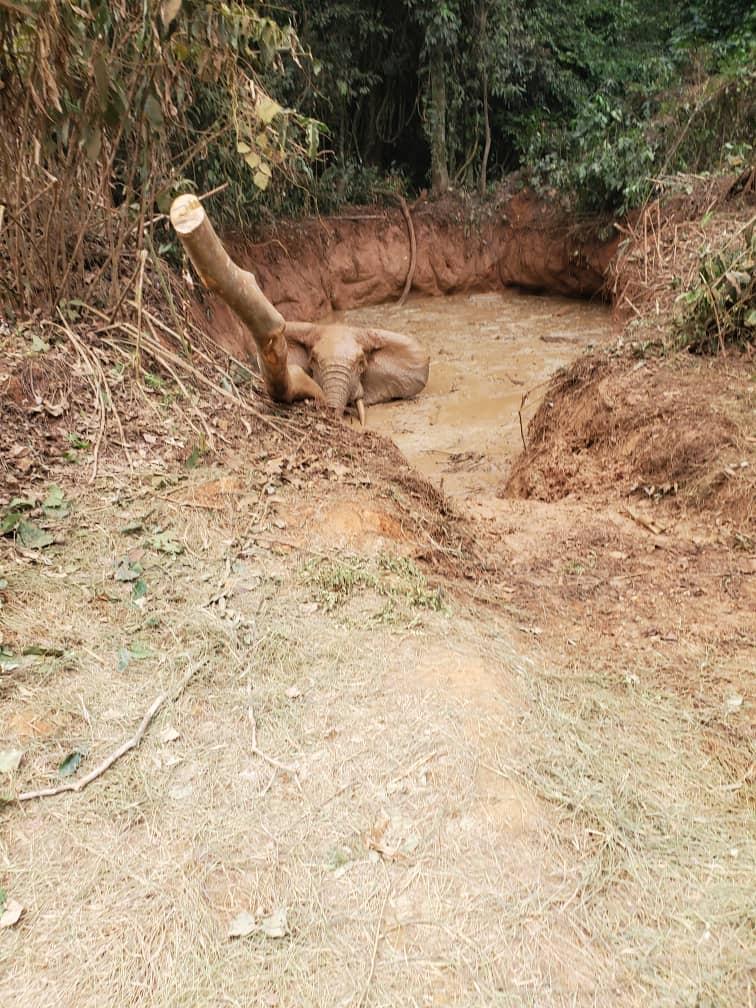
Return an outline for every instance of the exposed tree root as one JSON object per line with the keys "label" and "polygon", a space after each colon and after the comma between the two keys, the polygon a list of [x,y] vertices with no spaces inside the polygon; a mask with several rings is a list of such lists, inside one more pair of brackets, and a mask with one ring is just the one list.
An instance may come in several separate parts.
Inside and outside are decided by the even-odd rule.
{"label": "exposed tree root", "polygon": [[396,197],[398,200],[407,225],[410,245],[410,261],[403,291],[397,303],[398,307],[403,305],[411,289],[415,273],[417,258],[417,247],[415,230],[409,208],[404,197],[397,193]]}

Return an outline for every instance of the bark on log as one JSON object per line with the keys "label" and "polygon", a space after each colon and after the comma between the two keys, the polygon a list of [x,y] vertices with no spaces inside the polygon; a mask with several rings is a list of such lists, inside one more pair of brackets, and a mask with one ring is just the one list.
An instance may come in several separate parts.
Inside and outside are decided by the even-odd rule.
{"label": "bark on log", "polygon": [[[305,398],[324,399],[320,387],[298,365],[289,365],[284,318],[262,293],[253,274],[238,267],[228,255],[198,199],[186,193],[174,200],[170,210],[171,222],[204,285],[216,293],[239,317],[250,331],[266,388],[274,400],[288,403]],[[253,346],[248,346],[248,354],[253,356]]]}

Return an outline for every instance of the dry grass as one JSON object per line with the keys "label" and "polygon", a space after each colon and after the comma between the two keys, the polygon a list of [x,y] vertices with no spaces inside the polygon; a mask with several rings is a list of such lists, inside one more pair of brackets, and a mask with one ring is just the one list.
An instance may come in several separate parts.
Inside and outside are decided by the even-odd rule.
{"label": "dry grass", "polygon": [[626,236],[610,266],[609,288],[615,310],[624,318],[642,321],[643,326],[635,331],[636,338],[666,337],[679,295],[697,284],[703,255],[713,252],[725,252],[740,241],[747,226],[754,224],[754,196],[751,188],[739,189],[733,176],[690,176],[679,174],[658,181],[663,194],[642,209],[635,219],[628,220],[621,229]]}
{"label": "dry grass", "polygon": [[[71,490],[77,506],[66,525],[65,542],[32,559],[3,541],[2,566],[9,583],[3,613],[4,645],[17,653],[32,642],[61,646],[62,657],[32,656],[2,678],[2,745],[26,751],[11,790],[46,784],[67,752],[86,746],[92,766],[131,733],[156,694],[180,680],[190,662],[207,663],[185,693],[161,711],[142,744],[81,794],[4,807],[0,884],[26,908],[19,924],[1,934],[5,997],[28,1007],[124,1005],[490,1006],[711,1005],[739,1008],[754,1001],[748,973],[755,850],[745,784],[705,754],[700,723],[667,696],[549,673],[511,641],[509,626],[497,617],[453,602],[441,613],[418,604],[416,577],[401,578],[381,561],[346,558],[340,562],[363,573],[330,613],[320,594],[343,582],[331,566],[312,584],[305,551],[272,545],[268,538],[306,534],[277,528],[279,505],[301,491],[281,486],[263,502],[253,469],[240,465],[233,473],[195,471],[168,495],[200,504],[189,508],[155,496],[155,472],[102,477],[95,491]],[[290,933],[284,938],[227,938],[230,921],[244,909],[260,920],[279,907],[287,908]],[[131,600],[132,585],[113,581],[113,562],[126,553],[141,563],[148,594],[140,607]],[[173,557],[149,547],[158,526],[185,550]],[[118,650],[138,640],[153,652],[118,669]],[[383,621],[382,575],[398,603],[396,620]],[[136,537],[118,530],[155,507]],[[258,748],[283,769],[253,752],[252,708]]]}

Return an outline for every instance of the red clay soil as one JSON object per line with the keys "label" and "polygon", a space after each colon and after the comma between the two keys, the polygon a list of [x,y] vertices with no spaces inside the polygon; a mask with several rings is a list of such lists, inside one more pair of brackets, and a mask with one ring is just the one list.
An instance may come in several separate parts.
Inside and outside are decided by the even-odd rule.
{"label": "red clay soil", "polygon": [[680,293],[697,285],[703,249],[737,250],[753,217],[756,198],[752,190],[744,191],[737,178],[722,176],[708,181],[684,176],[669,179],[670,192],[648,206],[622,229],[627,236],[609,267],[616,312],[635,315],[622,346],[581,359],[554,377],[528,431],[527,448],[514,465],[501,496],[556,500],[572,495],[593,499],[637,493],[656,501],[695,508],[752,535],[756,525],[756,431],[754,419],[753,347],[747,342],[711,357],[670,351],[672,322],[680,307]]}
{"label": "red clay soil", "polygon": [[[455,196],[432,202],[421,198],[410,209],[418,249],[410,290],[415,294],[434,296],[464,292],[496,290],[509,285],[575,296],[595,296],[604,290],[608,266],[620,240],[600,241],[596,227],[576,228],[560,210],[525,190],[480,207]],[[263,291],[288,320],[317,320],[346,309],[395,300],[401,295],[411,263],[408,227],[398,208],[362,207],[334,216],[280,224],[264,241],[256,242],[227,236],[235,261],[255,274]],[[207,295],[206,312],[214,338],[235,355],[241,352],[245,341],[240,323],[220,301]]]}
{"label": "red clay soil", "polygon": [[527,449],[516,461],[501,495],[552,501],[576,494],[582,498],[632,495],[705,509],[745,530],[756,528],[756,442],[753,436],[754,391],[750,377],[754,363],[747,355],[732,352],[729,357],[703,358],[683,354],[670,358],[633,360],[629,355],[615,356],[600,353],[580,359],[552,380],[545,400],[530,424]]}

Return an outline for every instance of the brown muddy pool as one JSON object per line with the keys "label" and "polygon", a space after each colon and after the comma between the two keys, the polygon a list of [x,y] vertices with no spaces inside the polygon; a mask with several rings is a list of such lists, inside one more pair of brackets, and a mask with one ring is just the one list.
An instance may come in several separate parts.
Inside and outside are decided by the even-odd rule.
{"label": "brown muddy pool", "polygon": [[543,396],[548,378],[590,346],[608,342],[615,334],[609,309],[603,304],[505,290],[501,292],[410,300],[401,309],[390,304],[342,312],[338,317],[356,325],[374,325],[415,335],[426,345],[432,357],[428,387],[416,399],[369,407],[366,425],[391,437],[411,463],[460,503],[491,497],[505,476],[510,463],[522,447],[518,414],[524,393],[530,390],[523,412],[524,429]]}

